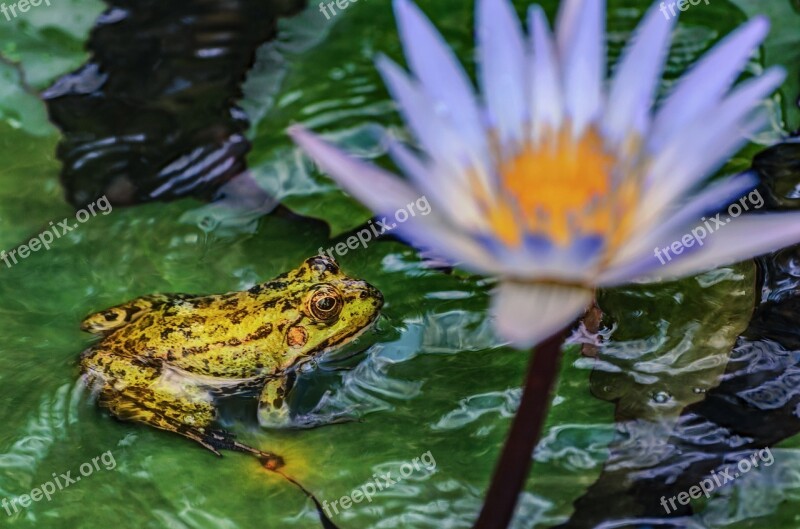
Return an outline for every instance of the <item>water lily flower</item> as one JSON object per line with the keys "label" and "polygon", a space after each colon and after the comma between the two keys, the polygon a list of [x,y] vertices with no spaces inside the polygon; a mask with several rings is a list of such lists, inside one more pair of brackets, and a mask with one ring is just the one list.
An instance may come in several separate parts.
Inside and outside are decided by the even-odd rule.
{"label": "water lily flower", "polygon": [[419,145],[415,150],[391,141],[388,152],[406,179],[350,156],[299,126],[292,127],[289,134],[333,179],[379,215],[390,215],[425,194],[431,204],[430,215],[413,217],[396,227],[398,233],[413,245],[429,249],[467,269],[499,278],[492,297],[492,315],[500,335],[519,347],[527,347],[553,334],[581,314],[590,302],[595,288],[637,281],[678,278],[766,253],[800,241],[800,216],[795,213],[742,215],[696,244],[660,258],[653,252],[687,235],[702,219],[740,198],[758,183],[752,174],[733,175],[705,186],[705,181],[767,123],[763,102],[783,81],[784,71],[775,67],[734,85],[751,55],[768,33],[768,20],[757,16],[721,41],[686,72],[657,107],[654,102],[670,44],[675,18],[666,19],[655,4],[646,14],[615,68],[613,78],[606,81],[605,6],[604,0],[562,0],[553,34],[541,6],[530,7],[526,33],[509,0],[478,0],[476,18],[479,95],[450,48],[423,13],[409,0],[393,1],[410,74],[382,55],[376,65]]}

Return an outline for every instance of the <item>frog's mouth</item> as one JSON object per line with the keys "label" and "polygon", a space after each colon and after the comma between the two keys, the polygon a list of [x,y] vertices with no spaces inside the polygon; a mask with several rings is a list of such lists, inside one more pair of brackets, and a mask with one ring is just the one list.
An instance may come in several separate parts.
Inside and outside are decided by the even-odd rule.
{"label": "frog's mouth", "polygon": [[365,345],[358,342],[359,337],[364,333],[373,328],[372,323],[354,335],[351,342],[342,347],[334,347],[321,353],[316,363],[321,369],[334,371],[347,366],[340,365],[345,362],[354,358],[360,357],[374,345],[370,343]]}
{"label": "frog's mouth", "polygon": [[[380,310],[383,303],[383,296],[374,296],[379,300],[379,304],[376,310],[366,325],[350,334],[342,337],[334,344],[329,344],[321,350],[316,357],[316,364],[337,364],[358,356],[367,351],[373,344],[370,342],[363,344],[359,342],[360,338],[369,331],[374,331],[378,320],[383,315]],[[345,342],[345,345],[338,345]]]}
{"label": "frog's mouth", "polygon": [[[359,339],[363,334],[372,329],[380,313],[378,311],[366,325],[350,334],[343,336],[335,343],[325,346],[318,355],[319,361],[328,361],[334,358],[339,358],[339,353],[345,353],[350,352],[355,348],[367,349],[357,343]],[[344,345],[338,345],[344,342],[348,342]],[[350,354],[348,357],[354,355]]]}

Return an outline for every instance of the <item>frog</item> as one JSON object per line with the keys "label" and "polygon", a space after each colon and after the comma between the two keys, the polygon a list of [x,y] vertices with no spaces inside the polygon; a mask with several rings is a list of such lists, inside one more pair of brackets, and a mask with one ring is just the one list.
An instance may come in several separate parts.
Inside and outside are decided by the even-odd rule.
{"label": "frog", "polygon": [[220,449],[248,452],[274,465],[282,465],[282,458],[238,442],[234,435],[218,427],[220,397],[235,395],[258,395],[258,423],[265,428],[309,428],[337,422],[313,413],[291,415],[289,401],[298,372],[315,365],[321,357],[357,340],[377,319],[383,305],[383,293],[365,281],[346,276],[331,256],[319,255],[306,259],[299,267],[246,290],[213,295],[159,294],[143,296],[85,317],[80,328],[101,338],[80,355],[81,381],[90,388],[100,405],[118,419],[138,422],[187,437],[220,457]]}

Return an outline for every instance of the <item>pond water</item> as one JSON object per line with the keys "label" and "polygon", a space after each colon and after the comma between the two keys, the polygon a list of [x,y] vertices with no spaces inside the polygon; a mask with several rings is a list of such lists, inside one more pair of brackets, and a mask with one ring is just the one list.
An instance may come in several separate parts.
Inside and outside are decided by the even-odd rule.
{"label": "pond water", "polygon": [[[243,454],[227,453],[221,459],[177,436],[114,419],[93,404],[77,382],[79,354],[94,341],[78,327],[85,315],[141,295],[159,292],[217,293],[244,289],[295,267],[319,249],[340,242],[371,218],[369,212],[339,190],[298,153],[284,133],[296,121],[326,134],[349,149],[388,165],[379,137],[385,132],[407,137],[371,62],[379,50],[400,61],[400,48],[388,2],[360,1],[327,21],[314,5],[295,17],[281,20],[279,38],[261,46],[243,89],[252,149],[246,159],[252,179],[283,206],[234,198],[211,205],[192,198],[123,208],[97,215],[11,267],[0,264],[0,498],[11,499],[63,474],[81,475],[82,465],[111,452],[78,481],[10,516],[0,508],[0,527],[72,528],[121,527],[182,529],[320,528],[314,505],[296,489]],[[584,326],[567,348],[555,398],[514,523],[514,528],[668,527],[797,528],[800,464],[798,370],[800,359],[797,248],[758,261],[743,263],[671,284],[600,292],[603,346],[592,346],[597,337]],[[340,528],[470,528],[517,404],[528,355],[500,344],[485,321],[490,280],[430,266],[412,249],[389,237],[337,257],[344,271],[379,287],[387,303],[376,328],[360,338],[357,356],[302,374],[296,408],[309,411],[326,395],[323,412],[351,411],[361,420],[309,430],[275,432],[258,429],[254,408],[236,402],[224,415],[225,426],[246,443],[283,455],[287,473],[329,504],[388,471],[397,477],[415,457],[427,462],[399,482],[331,517]],[[103,4],[65,0],[11,21],[0,20],[0,76],[0,248],[11,249],[74,214],[63,197],[55,151],[61,135],[48,121],[44,104],[35,94],[88,59],[82,47]],[[776,30],[749,70],[794,59],[794,76],[769,106],[774,126],[755,142],[775,141],[798,118],[788,102],[795,96],[799,19],[790,2],[717,1],[687,13],[678,26],[664,88],[706,49],[754,12],[768,10]],[[695,505],[694,516],[666,519],[659,500],[689,489],[708,474],[768,446],[775,463],[754,469]],[[459,0],[421,1],[463,61],[472,62],[472,3]],[[608,46],[614,59],[649,1],[610,1]],[[783,170],[764,190],[771,207],[795,207],[789,197],[800,175]],[[726,170],[744,170],[762,147],[753,145],[731,161]],[[558,2],[543,3],[551,17]]]}

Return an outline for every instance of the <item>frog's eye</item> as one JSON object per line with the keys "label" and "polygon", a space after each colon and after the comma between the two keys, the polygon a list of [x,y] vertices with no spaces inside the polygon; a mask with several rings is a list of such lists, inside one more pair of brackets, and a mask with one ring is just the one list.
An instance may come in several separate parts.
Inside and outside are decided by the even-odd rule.
{"label": "frog's eye", "polygon": [[310,311],[315,318],[322,320],[330,320],[337,317],[340,313],[342,308],[341,299],[337,291],[331,288],[324,288],[317,291],[312,297],[310,303]]}

